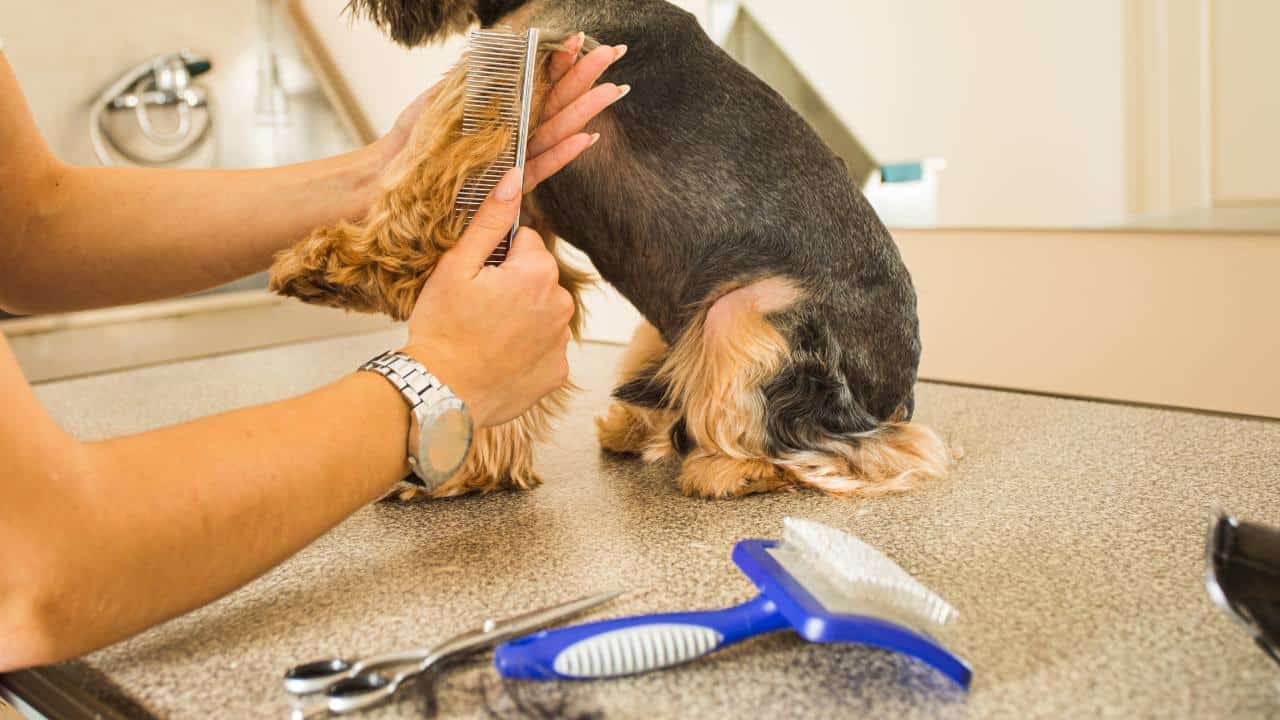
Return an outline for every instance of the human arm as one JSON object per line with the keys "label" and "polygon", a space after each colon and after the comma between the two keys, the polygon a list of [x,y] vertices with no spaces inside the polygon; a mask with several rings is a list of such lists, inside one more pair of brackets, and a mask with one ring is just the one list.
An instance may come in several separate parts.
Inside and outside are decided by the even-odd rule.
{"label": "human arm", "polygon": [[[405,145],[411,129],[430,100],[427,92],[409,107],[386,136],[365,148],[324,160],[261,170],[191,170],[75,167],[54,158],[35,125],[10,67],[0,52],[0,309],[21,314],[56,312],[136,302],[203,290],[267,268],[274,254],[304,237],[311,229],[361,215],[381,190],[381,176]],[[571,52],[557,54],[553,61],[554,96],[563,99],[531,140],[525,187],[529,190],[591,141],[581,130],[589,119],[618,97],[618,86],[592,84],[616,57],[617,49],[603,47],[574,62],[581,39],[571,39]]]}
{"label": "human arm", "polygon": [[[213,600],[266,571],[393,486],[406,472],[407,407],[402,397],[383,377],[357,372],[300,397],[104,442],[82,443],[61,430],[39,404],[0,337],[0,396],[7,398],[0,425],[0,581],[0,672],[74,657]],[[477,425],[492,425],[515,416],[563,381],[567,369],[564,356],[573,301],[557,282],[556,263],[532,229],[521,230],[504,265],[484,268],[483,261],[509,228],[518,206],[518,177],[512,176],[507,199],[491,198],[455,249],[442,256],[409,323],[408,351],[466,401]]]}

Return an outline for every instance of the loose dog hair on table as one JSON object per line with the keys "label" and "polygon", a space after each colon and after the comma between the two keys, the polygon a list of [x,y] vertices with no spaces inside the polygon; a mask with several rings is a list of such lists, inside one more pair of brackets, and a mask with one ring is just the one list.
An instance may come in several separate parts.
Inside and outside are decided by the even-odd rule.
{"label": "loose dog hair on table", "polygon": [[[534,119],[547,89],[546,60],[568,34],[583,30],[589,37],[584,51],[599,43],[628,44],[629,51],[604,77],[634,87],[625,101],[611,106],[592,122],[602,137],[595,148],[537,187],[524,201],[524,212],[553,250],[557,236],[586,252],[602,276],[636,306],[645,318],[624,358],[614,403],[596,425],[603,448],[652,460],[681,457],[680,487],[690,495],[719,498],[807,485],[836,495],[876,495],[901,491],[948,474],[953,454],[937,433],[911,420],[920,350],[915,291],[892,239],[835,155],[781,97],[714,45],[691,15],[661,0],[352,0],[349,9],[374,21],[399,42],[412,47],[465,29],[473,23],[542,30]],[[464,68],[460,64],[444,82],[414,132],[404,165],[363,221],[322,228],[278,257],[272,271],[272,290],[310,302],[406,318],[438,257],[455,243],[463,228],[452,202],[468,177],[490,163],[508,142],[507,132],[461,133]],[[566,386],[511,423],[478,432],[472,453],[458,475],[432,494],[442,496],[538,484],[532,465],[532,443],[545,436],[569,394]],[[589,276],[561,261],[561,282],[578,300]]]}

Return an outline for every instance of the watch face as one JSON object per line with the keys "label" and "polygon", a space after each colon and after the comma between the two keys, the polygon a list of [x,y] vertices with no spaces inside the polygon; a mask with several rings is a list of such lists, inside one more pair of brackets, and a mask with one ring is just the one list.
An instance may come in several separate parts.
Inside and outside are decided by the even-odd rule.
{"label": "watch face", "polygon": [[452,402],[439,407],[433,421],[420,428],[419,450],[421,456],[425,456],[430,465],[431,470],[437,473],[450,474],[458,468],[464,460],[470,444],[472,430],[470,416],[460,402]]}

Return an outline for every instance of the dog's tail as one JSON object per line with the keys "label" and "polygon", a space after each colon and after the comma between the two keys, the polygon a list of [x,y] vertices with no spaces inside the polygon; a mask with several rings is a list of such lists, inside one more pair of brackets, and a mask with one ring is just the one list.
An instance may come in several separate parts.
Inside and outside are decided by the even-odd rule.
{"label": "dog's tail", "polygon": [[911,401],[901,403],[887,419],[877,419],[864,406],[834,363],[806,362],[804,351],[794,354],[789,364],[765,386],[766,434],[777,462],[796,482],[839,495],[873,496],[904,492],[924,482],[945,478],[963,450],[950,447],[933,429],[909,419]]}
{"label": "dog's tail", "polygon": [[415,47],[465,31],[468,27],[477,22],[484,26],[490,26],[504,15],[526,4],[527,0],[349,0],[347,10],[356,16],[366,18],[374,23],[396,42],[407,47]]}
{"label": "dog's tail", "polygon": [[843,354],[829,331],[822,331],[819,320],[795,308],[768,317],[752,312],[735,319],[734,333],[709,333],[706,313],[699,314],[665,359],[642,369],[613,393],[620,401],[644,407],[677,410],[682,419],[672,427],[671,447],[683,453],[700,448],[733,458],[773,464],[791,482],[843,496],[873,496],[902,492],[924,482],[944,478],[963,451],[953,449],[933,430],[909,419],[912,402],[906,398],[888,417],[878,418],[860,398],[840,363]]}
{"label": "dog's tail", "polygon": [[921,483],[946,478],[954,461],[962,455],[961,449],[949,447],[935,431],[919,423],[908,421],[887,421],[863,433],[823,438],[809,447],[784,451],[776,462],[787,470],[798,483],[814,487],[836,495],[879,496],[907,491]]}

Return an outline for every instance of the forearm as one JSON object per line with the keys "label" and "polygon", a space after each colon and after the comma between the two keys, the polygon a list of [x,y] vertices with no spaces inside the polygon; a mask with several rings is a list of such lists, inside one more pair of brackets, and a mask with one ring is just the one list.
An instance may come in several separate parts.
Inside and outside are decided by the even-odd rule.
{"label": "forearm", "polygon": [[246,409],[144,434],[62,449],[55,440],[27,445],[28,471],[6,481],[10,510],[0,512],[0,634],[0,670],[76,656],[214,600],[268,570],[389,489],[405,472],[408,415],[403,399],[382,377],[360,372],[307,395],[279,403]]}
{"label": "forearm", "polygon": [[8,267],[0,281],[10,310],[26,313],[62,311],[137,302],[206,289],[267,268],[274,253],[302,239],[313,228],[360,215],[374,194],[380,159],[376,145],[323,161],[271,169],[231,171],[84,168],[55,165],[36,181],[39,203],[32,207],[20,237],[11,237]]}
{"label": "forearm", "polygon": [[56,160],[36,126],[5,57],[0,52],[0,309],[21,313],[54,312],[173,296],[209,288],[267,268],[275,252],[302,239],[311,229],[361,215],[377,193],[378,175],[397,147],[397,135],[348,154],[321,161],[263,170],[178,170],[70,167]]}

